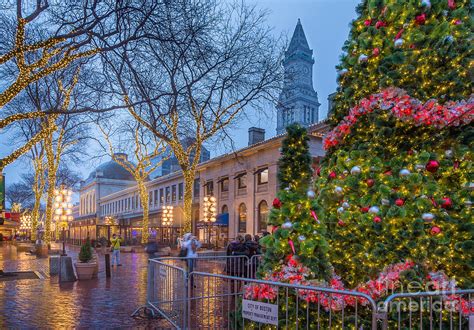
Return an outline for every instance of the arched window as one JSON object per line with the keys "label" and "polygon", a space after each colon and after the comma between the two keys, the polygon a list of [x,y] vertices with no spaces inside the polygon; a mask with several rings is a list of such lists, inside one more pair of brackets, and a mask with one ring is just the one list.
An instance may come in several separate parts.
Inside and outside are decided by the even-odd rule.
{"label": "arched window", "polygon": [[223,205],[221,211],[221,213],[225,214],[223,213],[228,213],[228,206],[227,205]]}
{"label": "arched window", "polygon": [[238,232],[241,233],[245,233],[246,231],[247,213],[247,209],[245,204],[243,203],[239,205],[238,214]]}
{"label": "arched window", "polygon": [[268,213],[269,211],[267,201],[263,200],[259,203],[258,208],[258,232],[262,232],[267,230],[268,218]]}

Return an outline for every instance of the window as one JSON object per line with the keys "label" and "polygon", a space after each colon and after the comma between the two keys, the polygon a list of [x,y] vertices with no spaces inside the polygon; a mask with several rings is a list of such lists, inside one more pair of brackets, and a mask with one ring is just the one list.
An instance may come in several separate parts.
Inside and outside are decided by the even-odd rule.
{"label": "window", "polygon": [[164,202],[164,192],[163,188],[160,188],[159,192],[160,204],[163,204]]}
{"label": "window", "polygon": [[178,188],[178,198],[180,201],[183,200],[184,192],[184,185],[183,183],[179,183]]}
{"label": "window", "polygon": [[268,218],[268,213],[269,211],[267,201],[263,200],[259,203],[258,208],[258,232],[262,232],[267,230]]}
{"label": "window", "polygon": [[228,213],[228,206],[227,205],[223,205],[221,211],[222,214],[227,213]]}
{"label": "window", "polygon": [[242,189],[247,187],[246,183],[246,179],[247,177],[246,173],[243,173],[237,176],[237,185],[238,189]]}
{"label": "window", "polygon": [[149,206],[152,206],[153,200],[153,193],[151,190],[149,193]]}
{"label": "window", "polygon": [[246,231],[247,212],[247,209],[245,204],[243,203],[241,204],[240,204],[238,212],[238,232],[241,233],[245,233]]}
{"label": "window", "polygon": [[154,190],[154,204],[155,206],[158,205],[158,190]]}
{"label": "window", "polygon": [[166,202],[169,203],[170,201],[170,187],[166,187],[165,190]]}
{"label": "window", "polygon": [[172,188],[172,201],[175,202],[176,200],[177,195],[176,194],[176,185],[173,185]]}
{"label": "window", "polygon": [[267,184],[268,182],[268,168],[257,171],[259,172],[258,173],[258,179],[257,181],[259,185]]}
{"label": "window", "polygon": [[229,188],[229,179],[227,178],[223,178],[225,179],[221,179],[220,184],[221,193],[222,192],[228,192]]}
{"label": "window", "polygon": [[198,197],[200,193],[200,184],[199,179],[195,179],[194,181],[193,194],[194,197]]}
{"label": "window", "polygon": [[205,189],[206,196],[210,196],[213,195],[213,181],[208,181],[210,182],[207,182],[205,186],[206,190]]}

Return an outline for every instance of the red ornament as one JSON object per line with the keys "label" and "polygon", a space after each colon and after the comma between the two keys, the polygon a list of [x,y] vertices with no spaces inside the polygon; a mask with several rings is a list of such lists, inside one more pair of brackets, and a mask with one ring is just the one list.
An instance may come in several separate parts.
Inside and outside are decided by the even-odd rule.
{"label": "red ornament", "polygon": [[336,172],[332,171],[332,173],[331,171],[328,177],[330,179],[335,179],[337,176]]}
{"label": "red ornament", "polygon": [[455,161],[453,165],[454,169],[458,169],[459,167],[459,162],[457,161]]}
{"label": "red ornament", "polygon": [[408,153],[406,154],[411,155],[415,152],[411,149],[406,152]]}
{"label": "red ornament", "polygon": [[385,27],[386,25],[386,23],[382,21],[377,21],[375,25],[376,29],[380,29],[381,27]]}
{"label": "red ornament", "polygon": [[440,234],[441,232],[441,228],[437,226],[433,226],[430,231],[431,235],[435,236],[436,235]]}
{"label": "red ornament", "polygon": [[362,207],[360,208],[361,212],[366,213],[368,212],[369,208],[370,207]]}
{"label": "red ornament", "polygon": [[273,207],[278,209],[281,208],[282,204],[282,202],[277,198],[276,197],[273,201],[272,206],[273,204]]}
{"label": "red ornament", "polygon": [[416,16],[415,20],[417,24],[422,25],[425,23],[426,19],[426,15],[424,12],[423,14]]}
{"label": "red ornament", "polygon": [[368,179],[367,178],[366,183],[368,187],[371,187],[375,184],[375,180],[373,179]]}
{"label": "red ornament", "polygon": [[317,175],[320,177],[321,175],[321,167],[318,167],[316,170]]}
{"label": "red ornament", "polygon": [[310,210],[312,211],[310,212],[312,216],[315,220],[317,223],[321,223],[320,222],[315,211],[314,210]]}
{"label": "red ornament", "polygon": [[383,220],[378,216],[375,216],[373,220],[375,224],[376,223],[379,223]]}
{"label": "red ornament", "polygon": [[440,165],[438,161],[434,160],[430,160],[426,165],[425,167],[427,171],[432,172],[430,173],[435,173],[438,169]]}
{"label": "red ornament", "polygon": [[400,39],[404,30],[405,29],[401,28],[396,35],[394,39],[395,40]]}
{"label": "red ornament", "polygon": [[448,0],[448,7],[451,9],[455,9],[456,7],[455,0]]}
{"label": "red ornament", "polygon": [[458,25],[462,24],[462,21],[459,19],[458,19],[454,21],[454,25]]}
{"label": "red ornament", "polygon": [[453,204],[451,199],[448,197],[444,197],[442,198],[441,207],[445,209],[449,209],[451,208]]}
{"label": "red ornament", "polygon": [[414,44],[410,44],[409,48],[411,49],[415,49],[416,47],[416,45]]}
{"label": "red ornament", "polygon": [[386,170],[388,171],[384,172],[384,176],[385,175],[391,176],[392,175],[392,171],[390,170]]}
{"label": "red ornament", "polygon": [[378,56],[380,52],[379,48],[374,48],[372,52],[373,57],[374,56]]}
{"label": "red ornament", "polygon": [[433,197],[430,198],[432,202],[432,204],[435,208],[436,207],[438,206],[434,198]]}
{"label": "red ornament", "polygon": [[399,198],[400,199],[396,199],[395,203],[396,205],[401,207],[402,206],[404,205],[404,200]]}
{"label": "red ornament", "polygon": [[292,250],[293,254],[295,254],[295,249],[293,241],[290,239],[289,238],[288,242]]}
{"label": "red ornament", "polygon": [[338,220],[337,224],[342,227],[345,226],[345,222],[344,221],[340,219],[341,220]]}
{"label": "red ornament", "polygon": [[368,19],[364,21],[364,25],[366,26],[370,26],[372,23],[372,19]]}
{"label": "red ornament", "polygon": [[273,234],[279,227],[280,226],[273,226],[272,231]]}

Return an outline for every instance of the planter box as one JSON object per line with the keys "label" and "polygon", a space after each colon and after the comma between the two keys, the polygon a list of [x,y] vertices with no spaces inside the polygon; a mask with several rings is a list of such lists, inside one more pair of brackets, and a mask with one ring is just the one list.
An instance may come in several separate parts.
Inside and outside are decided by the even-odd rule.
{"label": "planter box", "polygon": [[76,262],[75,265],[77,276],[79,280],[88,280],[92,279],[93,276],[95,271],[96,270],[98,265],[94,262],[84,263]]}

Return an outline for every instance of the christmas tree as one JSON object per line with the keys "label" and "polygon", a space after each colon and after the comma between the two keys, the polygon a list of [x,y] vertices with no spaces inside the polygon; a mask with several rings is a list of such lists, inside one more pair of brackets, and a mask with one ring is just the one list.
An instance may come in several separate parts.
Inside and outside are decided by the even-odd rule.
{"label": "christmas tree", "polygon": [[395,86],[403,88],[411,96],[424,101],[435,98],[441,101],[466,99],[470,97],[472,86],[471,60],[472,56],[472,15],[471,0],[409,0],[405,1],[387,0],[365,0],[356,8],[360,18],[353,21],[349,37],[344,46],[338,73],[339,88],[335,98],[334,116],[331,118],[333,123],[340,121],[357,102],[382,88]]}
{"label": "christmas tree", "polygon": [[[472,49],[471,2],[454,0],[367,0],[358,7],[359,17],[353,24],[339,68],[339,88],[334,101],[334,112],[331,117],[333,128],[325,137],[324,144],[327,153],[318,170],[314,188],[316,200],[308,200],[313,194],[311,187],[304,196],[305,185],[301,185],[299,191],[288,189],[279,192],[270,220],[275,227],[273,235],[265,238],[266,254],[262,274],[264,278],[302,284],[327,285],[334,289],[352,290],[365,293],[375,300],[384,300],[390,293],[406,289],[406,283],[416,281],[426,290],[444,290],[473,287],[473,269],[474,229],[472,210],[474,183],[474,127],[474,98],[472,94],[472,78],[469,74]],[[341,295],[335,306],[325,306],[327,310],[342,310],[343,306],[357,308]],[[463,317],[469,314],[469,303],[461,298],[454,298]],[[290,161],[282,164],[281,174],[292,173]],[[301,235],[305,242],[319,242],[306,250],[298,239]],[[306,216],[308,208],[315,222],[309,222]],[[330,269],[331,281],[323,282],[327,277],[326,269]],[[324,301],[318,298],[317,302],[324,306]],[[314,301],[300,296],[309,303]]]}
{"label": "christmas tree", "polygon": [[441,271],[464,288],[472,288],[474,233],[471,203],[474,175],[473,166],[473,100],[460,100],[470,96],[472,83],[468,75],[468,55],[472,50],[472,23],[469,18],[471,9],[468,1],[366,1],[359,7],[360,17],[354,23],[346,48],[349,55],[342,57],[340,87],[335,102],[336,111],[333,120],[338,124],[325,138],[327,153],[316,184],[317,198],[317,214],[327,223],[331,250],[330,261],[347,285],[353,288],[377,276],[385,267],[409,260],[420,267],[420,276],[425,277],[428,272]]}
{"label": "christmas tree", "polygon": [[327,258],[327,243],[325,239],[325,227],[317,217],[314,211],[314,191],[309,189],[313,170],[311,166],[312,159],[309,152],[308,137],[305,129],[297,124],[287,126],[287,135],[282,144],[281,155],[278,165],[278,175],[280,190],[273,203],[273,207],[269,217],[269,222],[273,227],[273,234],[261,239],[261,243],[265,248],[265,256],[263,265],[260,272],[263,277],[286,266],[290,263],[303,263],[311,269],[311,274],[308,279],[328,280],[331,274]]}

